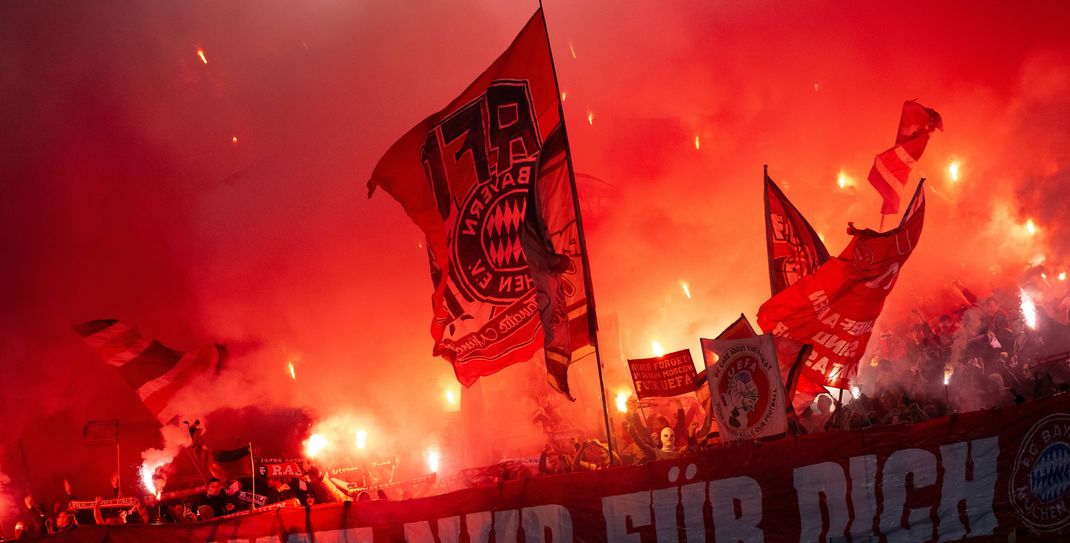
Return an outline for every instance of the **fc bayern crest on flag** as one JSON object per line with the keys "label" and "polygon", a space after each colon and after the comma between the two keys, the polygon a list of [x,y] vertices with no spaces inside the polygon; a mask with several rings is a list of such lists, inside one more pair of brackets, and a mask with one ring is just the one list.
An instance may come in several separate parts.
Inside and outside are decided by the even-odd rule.
{"label": "fc bayern crest on flag", "polygon": [[727,439],[752,439],[786,432],[787,428],[785,397],[772,335],[765,335],[739,340],[716,340],[702,339],[703,354],[707,364],[713,411],[718,423],[720,434]]}

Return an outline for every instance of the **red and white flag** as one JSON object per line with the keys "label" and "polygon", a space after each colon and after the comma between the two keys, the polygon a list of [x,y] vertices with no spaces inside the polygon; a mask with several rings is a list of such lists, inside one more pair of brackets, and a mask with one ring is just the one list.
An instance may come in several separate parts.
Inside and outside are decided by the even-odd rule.
{"label": "red and white flag", "polygon": [[76,331],[89,346],[93,348],[104,362],[114,367],[129,385],[135,389],[147,408],[164,424],[171,422],[179,415],[169,403],[177,392],[198,376],[216,371],[226,351],[222,345],[207,346],[196,351],[184,352],[172,349],[157,341],[143,338],[136,328],[112,319],[91,321],[74,327]]}
{"label": "red and white flag", "polygon": [[[369,195],[379,186],[395,198],[426,235],[433,284],[431,334],[435,342],[433,353],[452,362],[458,380],[466,386],[511,364],[530,360],[545,343],[537,289],[520,239],[527,212],[529,188],[536,175],[541,148],[561,123],[558,98],[542,10],[537,11],[507,50],[456,99],[406,133],[382,156],[368,183]],[[568,300],[563,314],[571,321],[573,311],[584,298]],[[569,337],[560,352],[571,350],[576,342]],[[581,318],[577,318],[577,333],[588,324]],[[575,249],[571,249],[569,265],[578,261]]]}
{"label": "red and white flag", "polygon": [[820,238],[809,223],[787,198],[766,172],[764,179],[766,236],[771,288],[771,294],[774,295],[795,283],[800,278],[810,274],[829,259],[829,254]]}
{"label": "red and white flag", "polygon": [[814,346],[798,375],[800,392],[823,393],[823,386],[846,388],[868,343],[874,324],[906,261],[918,243],[923,227],[925,206],[924,183],[920,183],[900,226],[887,232],[879,233],[872,230],[857,230],[851,223],[849,230],[853,237],[846,249],[836,258],[830,260],[815,271],[766,301],[758,310],[758,323],[761,329],[778,337],[783,337]]}
{"label": "red and white flag", "polygon": [[881,214],[899,214],[900,194],[911,180],[916,162],[920,159],[929,139],[931,132],[936,129],[944,130],[940,114],[914,101],[906,101],[903,106],[901,117],[894,147],[877,155],[868,177],[869,181],[883,198]]}
{"label": "red and white flag", "polygon": [[787,408],[789,404],[783,385],[773,335],[762,335],[743,339],[725,340],[700,339],[707,369],[712,411],[717,421],[720,435],[727,440],[753,439],[785,433],[787,429]]}

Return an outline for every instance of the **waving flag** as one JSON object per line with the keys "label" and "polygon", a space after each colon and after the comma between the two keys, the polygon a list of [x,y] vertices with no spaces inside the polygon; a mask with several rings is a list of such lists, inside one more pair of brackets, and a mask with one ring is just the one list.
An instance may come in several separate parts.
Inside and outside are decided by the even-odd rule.
{"label": "waving flag", "polygon": [[784,389],[773,335],[762,335],[742,339],[720,340],[700,339],[708,377],[712,412],[716,418],[721,436],[729,440],[752,439],[785,433],[787,429],[787,408],[790,404]]}
{"label": "waving flag", "polygon": [[767,167],[764,180],[766,236],[771,288],[771,294],[774,295],[795,283],[802,277],[810,274],[829,259],[829,253],[818,235],[802,215],[786,197],[769,176]]}
{"label": "waving flag", "polygon": [[[507,50],[448,106],[419,123],[392,146],[379,161],[368,184],[369,195],[379,186],[400,202],[408,215],[425,232],[433,282],[431,334],[435,342],[433,353],[452,361],[457,379],[466,386],[513,363],[528,361],[545,343],[537,289],[520,239],[527,212],[529,187],[536,176],[540,151],[561,122],[558,99],[542,11],[537,11]],[[559,251],[570,251],[568,266],[575,264],[575,249],[566,246]],[[568,301],[564,315],[579,307],[575,298]],[[573,347],[572,338],[561,353]]]}
{"label": "waving flag", "polygon": [[225,354],[225,348],[221,345],[212,345],[189,353],[172,349],[155,340],[144,339],[136,328],[112,319],[92,321],[75,326],[75,330],[89,346],[93,348],[104,362],[112,366],[137,392],[142,401],[161,423],[167,424],[180,415],[168,404],[177,392],[199,375],[215,372]]}
{"label": "waving flag", "polygon": [[877,155],[868,177],[869,181],[883,198],[881,213],[885,215],[899,213],[900,192],[908,185],[916,163],[925,149],[931,132],[936,129],[944,130],[940,114],[914,101],[905,101],[894,147]]}
{"label": "waving flag", "polygon": [[822,385],[845,389],[865,350],[875,322],[906,261],[919,241],[924,220],[924,182],[919,185],[899,227],[884,233],[855,229],[852,223],[849,227],[853,239],[841,254],[764,303],[758,311],[758,323],[762,330],[779,336],[814,346],[798,375],[800,389],[814,389]]}

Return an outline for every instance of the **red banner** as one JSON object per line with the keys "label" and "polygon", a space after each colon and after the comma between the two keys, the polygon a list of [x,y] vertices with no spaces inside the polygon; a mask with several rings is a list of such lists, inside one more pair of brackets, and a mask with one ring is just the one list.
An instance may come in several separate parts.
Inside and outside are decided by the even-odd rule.
{"label": "red banner", "polygon": [[874,325],[903,266],[920,239],[924,220],[924,189],[921,183],[899,227],[884,233],[850,228],[853,239],[838,257],[827,262],[815,272],[798,280],[795,284],[767,300],[758,310],[758,325],[768,333],[812,345],[813,349],[801,370],[799,390],[822,392],[821,384],[844,389],[865,350]]}
{"label": "red banner", "polygon": [[914,101],[906,101],[903,107],[894,147],[876,155],[873,166],[868,176],[869,181],[883,198],[881,214],[895,214],[899,212],[900,197],[899,192],[907,186],[913,176],[916,163],[920,158],[926,146],[932,131],[936,129],[943,130],[942,119],[936,111],[925,107]]}
{"label": "red banner", "polygon": [[258,541],[375,542],[398,541],[440,543],[461,541],[515,543],[522,533],[527,542],[662,541],[737,541],[796,542],[849,537],[854,541],[939,541],[964,540],[1005,541],[1014,532],[1018,540],[1063,540],[1070,535],[1070,394],[1004,409],[972,413],[920,423],[804,436],[763,443],[739,442],[704,455],[634,467],[517,480],[409,501],[371,501],[282,509],[195,524],[152,526],[81,526],[62,539],[71,542],[254,542]]}
{"label": "red banner", "polygon": [[628,362],[637,398],[641,399],[651,397],[671,397],[694,392],[698,378],[689,348],[658,357],[641,359],[629,359]]}
{"label": "red banner", "polygon": [[387,151],[377,165],[368,184],[370,193],[380,186],[402,204],[407,214],[425,232],[434,286],[431,334],[435,341],[434,353],[452,361],[457,379],[466,386],[509,365],[530,360],[544,345],[539,302],[519,235],[524,226],[529,189],[544,142],[560,122],[558,100],[542,11],[538,11],[502,55],[451,103],[410,130]]}
{"label": "red banner", "polygon": [[829,259],[829,254],[817,233],[766,173],[764,178],[765,188],[765,214],[767,251],[769,262],[771,296],[789,287],[801,278],[812,273]]}

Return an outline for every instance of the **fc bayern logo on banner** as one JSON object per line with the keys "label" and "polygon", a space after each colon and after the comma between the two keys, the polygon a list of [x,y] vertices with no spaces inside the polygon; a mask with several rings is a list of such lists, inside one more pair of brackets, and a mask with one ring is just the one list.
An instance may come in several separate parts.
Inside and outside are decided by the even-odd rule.
{"label": "fc bayern logo on banner", "polygon": [[703,349],[710,352],[706,357],[715,361],[710,369],[710,385],[715,399],[713,407],[722,435],[735,439],[753,439],[786,431],[786,422],[782,388],[779,378],[779,370],[771,336],[760,336],[743,340],[728,341],[703,340]]}
{"label": "fc bayern logo on banner", "polygon": [[1061,530],[1070,524],[1070,515],[1066,515],[1070,507],[1070,414],[1058,413],[1047,416],[1034,424],[1021,443],[1009,484],[1010,499],[1014,506],[1020,519],[1029,526],[1041,532],[1052,532]]}

